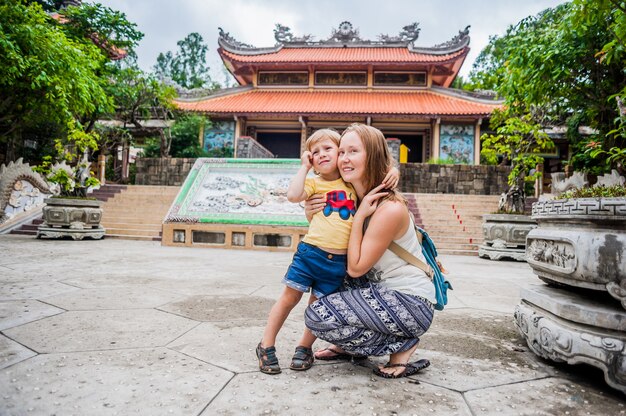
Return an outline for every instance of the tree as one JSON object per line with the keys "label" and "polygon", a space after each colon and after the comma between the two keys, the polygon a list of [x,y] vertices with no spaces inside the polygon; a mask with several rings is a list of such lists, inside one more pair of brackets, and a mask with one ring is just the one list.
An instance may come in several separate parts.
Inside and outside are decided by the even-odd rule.
{"label": "tree", "polygon": [[[555,124],[568,126],[568,137],[576,154],[571,161],[575,168],[583,166],[587,169],[606,169],[598,164],[583,164],[584,150],[588,140],[603,141],[609,149],[618,141],[623,145],[623,140],[609,134],[619,127],[618,107],[615,103],[615,94],[626,87],[623,61],[602,59],[602,51],[615,37],[613,30],[616,26],[617,2],[609,0],[596,1],[586,0],[577,0],[544,11],[533,17],[529,17],[510,27],[504,36],[492,38],[477,60],[470,77],[473,88],[495,89],[506,101],[506,107],[512,116],[530,115],[533,122],[546,126]],[[582,141],[577,131],[580,125],[590,126],[599,132],[597,136]]]}
{"label": "tree", "polygon": [[168,77],[185,89],[206,88],[212,90],[219,89],[221,85],[212,81],[209,72],[210,68],[206,63],[206,55],[208,48],[200,34],[193,32],[188,35],[185,39],[177,42],[179,49],[174,55],[169,51],[164,54],[159,54],[154,70],[157,75],[163,77]]}
{"label": "tree", "polygon": [[[57,132],[61,143],[71,144],[75,140],[95,140],[98,136],[89,128],[97,115],[112,110],[112,101],[105,91],[108,75],[107,66],[115,54],[131,49],[143,35],[121,14],[98,4],[64,8],[61,17],[47,14],[37,2],[22,0],[0,0],[0,13],[7,24],[0,24],[0,143],[7,143],[6,159],[15,159],[17,148],[24,139],[23,133],[29,131],[39,131],[38,125],[59,126],[48,130]],[[42,1],[49,10],[59,2]]]}

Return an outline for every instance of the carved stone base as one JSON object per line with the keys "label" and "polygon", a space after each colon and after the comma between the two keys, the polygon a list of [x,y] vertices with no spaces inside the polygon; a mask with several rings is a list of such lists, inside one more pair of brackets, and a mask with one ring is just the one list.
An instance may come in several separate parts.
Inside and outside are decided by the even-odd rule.
{"label": "carved stone base", "polygon": [[59,238],[70,237],[74,240],[83,240],[84,238],[101,239],[105,236],[105,230],[103,227],[99,226],[95,228],[81,229],[77,229],[41,226],[38,229],[37,238]]}
{"label": "carved stone base", "polygon": [[522,300],[515,310],[515,324],[533,352],[542,357],[550,360],[572,364],[586,363],[603,370],[606,382],[612,387],[626,394],[626,313],[619,304],[599,292],[580,293],[546,286],[540,286],[522,290]]}
{"label": "carved stone base", "polygon": [[525,248],[517,248],[495,247],[487,245],[480,245],[478,252],[479,257],[483,258],[487,258],[491,260],[501,260],[506,258],[518,261],[526,261],[525,252]]}

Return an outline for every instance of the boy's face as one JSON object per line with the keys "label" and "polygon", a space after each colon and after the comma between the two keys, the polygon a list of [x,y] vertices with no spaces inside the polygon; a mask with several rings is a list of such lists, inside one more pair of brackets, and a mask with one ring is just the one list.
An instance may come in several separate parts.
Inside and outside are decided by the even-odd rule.
{"label": "boy's face", "polygon": [[330,139],[322,139],[311,147],[310,151],[312,154],[312,162],[314,170],[320,173],[321,175],[338,172],[337,164],[338,146]]}

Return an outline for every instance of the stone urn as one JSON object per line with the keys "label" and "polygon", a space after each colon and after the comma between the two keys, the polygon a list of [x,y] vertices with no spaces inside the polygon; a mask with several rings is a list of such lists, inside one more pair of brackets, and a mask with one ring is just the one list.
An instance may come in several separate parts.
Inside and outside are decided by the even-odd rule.
{"label": "stone urn", "polygon": [[529,233],[527,239],[526,254],[527,262],[540,279],[551,284],[555,283],[607,292],[621,303],[626,310],[626,197],[616,198],[584,198],[565,200],[542,201],[533,204],[532,216],[540,226]]}
{"label": "stone urn", "polygon": [[49,198],[44,201],[46,205],[43,209],[43,223],[38,229],[37,238],[55,238],[70,237],[75,240],[81,240],[86,237],[94,239],[102,239],[106,231],[100,224],[102,217],[101,201],[90,199],[68,198]]}
{"label": "stone urn", "polygon": [[607,383],[612,387],[626,394],[626,197],[612,198],[584,198],[565,200],[541,201],[533,204],[532,216],[538,223],[538,227],[530,231],[527,237],[527,261],[535,274],[549,285],[532,286],[522,290],[520,303],[515,310],[515,324],[533,352],[550,360],[572,364],[583,363],[592,365],[602,370]]}
{"label": "stone urn", "polygon": [[504,258],[508,258],[519,261],[525,261],[525,257],[526,237],[532,229],[537,228],[537,223],[530,216],[509,214],[487,214],[483,216],[483,225],[484,243],[479,248],[479,256],[493,260],[500,260]]}

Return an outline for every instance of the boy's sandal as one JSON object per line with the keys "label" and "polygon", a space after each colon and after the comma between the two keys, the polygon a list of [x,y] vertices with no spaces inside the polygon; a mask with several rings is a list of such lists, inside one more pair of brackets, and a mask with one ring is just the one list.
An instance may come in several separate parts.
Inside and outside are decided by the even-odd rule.
{"label": "boy's sandal", "polygon": [[[360,355],[353,355],[345,352],[341,352],[331,347],[328,347],[317,351],[316,350],[315,359],[324,361],[347,360],[345,361],[355,360],[359,360],[366,359],[368,356]],[[325,351],[329,351],[334,355],[322,356],[316,354]]]}
{"label": "boy's sandal", "polygon": [[299,371],[303,371],[307,370],[311,368],[314,360],[312,349],[302,346],[298,346],[295,350],[290,367],[292,370]]}
{"label": "boy's sandal", "polygon": [[274,346],[263,348],[260,342],[256,348],[256,354],[259,361],[259,367],[260,371],[266,374],[274,375],[281,373],[281,369],[276,355],[276,350]]}
{"label": "boy's sandal", "polygon": [[430,361],[426,359],[421,359],[415,362],[404,364],[400,363],[396,364],[385,363],[384,368],[391,368],[404,367],[404,371],[400,373],[396,374],[383,372],[380,368],[377,367],[373,369],[374,374],[380,377],[387,378],[400,378],[407,377],[413,375],[426,368],[430,365]]}

